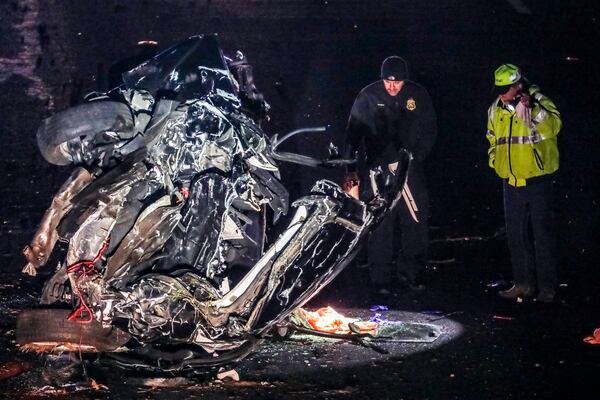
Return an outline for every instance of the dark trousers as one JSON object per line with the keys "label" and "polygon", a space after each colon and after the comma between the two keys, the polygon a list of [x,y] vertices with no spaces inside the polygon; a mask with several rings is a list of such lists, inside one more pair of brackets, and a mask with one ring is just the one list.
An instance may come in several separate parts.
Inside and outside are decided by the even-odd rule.
{"label": "dark trousers", "polygon": [[552,176],[544,176],[527,182],[527,186],[517,188],[510,185],[505,181],[503,187],[506,230],[508,245],[511,257],[514,284],[535,287],[536,277],[538,290],[554,293],[557,285],[557,273],[555,252],[556,242],[553,209],[553,189]]}
{"label": "dark trousers", "polygon": [[418,209],[416,213],[419,223],[413,219],[406,204],[402,198],[396,207],[385,218],[369,238],[367,249],[371,281],[377,285],[383,285],[390,284],[395,273],[413,282],[418,272],[424,267],[427,255],[428,239],[429,199],[422,166],[412,163],[408,175],[407,182]]}

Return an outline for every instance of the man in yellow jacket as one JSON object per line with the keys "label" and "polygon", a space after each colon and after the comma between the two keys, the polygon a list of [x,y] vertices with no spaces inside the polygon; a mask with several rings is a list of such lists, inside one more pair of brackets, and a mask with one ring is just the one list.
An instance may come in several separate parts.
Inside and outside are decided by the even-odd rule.
{"label": "man in yellow jacket", "polygon": [[[533,296],[537,285],[538,293],[536,300],[542,302],[553,302],[557,284],[555,251],[556,243],[553,225],[552,198],[554,173],[559,168],[559,157],[557,137],[561,127],[561,117],[554,103],[524,77],[519,68],[511,64],[503,64],[495,70],[495,88],[498,96],[488,110],[487,138],[490,143],[489,153],[489,164],[503,180],[504,203],[506,230],[513,271],[514,284],[510,289],[499,292],[500,296],[511,299]],[[529,223],[534,237],[530,237]]]}

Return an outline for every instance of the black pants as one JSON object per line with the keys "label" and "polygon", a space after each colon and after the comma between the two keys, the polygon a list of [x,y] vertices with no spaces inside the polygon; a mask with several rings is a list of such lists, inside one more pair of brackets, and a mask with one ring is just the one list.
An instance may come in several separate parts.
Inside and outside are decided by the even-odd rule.
{"label": "black pants", "polygon": [[396,273],[413,282],[417,274],[424,266],[427,255],[428,239],[429,199],[422,166],[412,162],[408,175],[407,182],[418,209],[416,213],[419,223],[413,219],[405,202],[402,198],[398,204],[370,236],[367,249],[371,281],[377,285],[389,285],[392,278]]}
{"label": "black pants", "polygon": [[512,265],[514,284],[535,287],[536,279],[538,290],[554,293],[557,283],[556,259],[555,254],[556,240],[552,207],[553,203],[553,189],[552,176],[544,176],[527,182],[525,187],[513,187],[504,181],[504,201],[506,232]]}

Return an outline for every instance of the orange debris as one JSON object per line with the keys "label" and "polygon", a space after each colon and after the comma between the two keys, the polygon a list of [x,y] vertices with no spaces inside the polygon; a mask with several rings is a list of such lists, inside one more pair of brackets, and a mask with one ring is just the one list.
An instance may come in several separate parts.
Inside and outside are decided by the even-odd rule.
{"label": "orange debris", "polygon": [[585,343],[594,344],[600,344],[600,328],[596,328],[598,329],[595,329],[592,335],[592,336],[585,337],[583,340]]}
{"label": "orange debris", "polygon": [[302,308],[298,309],[303,317],[313,329],[324,332],[342,334],[350,333],[349,323],[353,323],[361,332],[368,333],[372,333],[377,329],[378,325],[377,323],[369,321],[361,321],[357,319],[349,318],[345,317],[330,307],[326,307],[313,311],[308,311]]}

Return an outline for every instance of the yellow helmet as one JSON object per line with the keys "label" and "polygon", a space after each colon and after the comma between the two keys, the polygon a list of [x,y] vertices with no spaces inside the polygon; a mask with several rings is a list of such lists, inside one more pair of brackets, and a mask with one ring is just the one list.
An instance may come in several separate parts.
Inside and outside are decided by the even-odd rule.
{"label": "yellow helmet", "polygon": [[512,64],[503,64],[497,68],[494,73],[495,77],[495,86],[504,86],[511,85],[519,81],[522,77],[520,69],[516,66]]}

